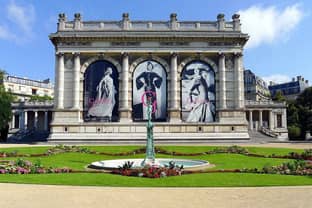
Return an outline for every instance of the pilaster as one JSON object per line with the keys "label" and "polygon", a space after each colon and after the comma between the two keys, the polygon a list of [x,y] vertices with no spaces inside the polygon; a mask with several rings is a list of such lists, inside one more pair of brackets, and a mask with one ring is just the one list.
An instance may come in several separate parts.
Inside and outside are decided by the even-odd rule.
{"label": "pilaster", "polygon": [[80,83],[80,53],[74,53],[74,75],[73,92],[73,99],[72,108],[75,109],[80,109],[79,103]]}
{"label": "pilaster", "polygon": [[57,63],[58,67],[57,72],[58,70],[57,85],[56,83],[57,89],[57,96],[56,101],[57,99],[57,104],[56,108],[59,109],[64,109],[64,54],[62,53],[58,53],[57,56],[58,60]]}
{"label": "pilaster", "polygon": [[121,72],[122,77],[122,81],[121,88],[120,93],[121,91],[121,98],[119,106],[120,112],[120,120],[126,122],[130,121],[131,119],[131,114],[129,106],[129,96],[131,96],[131,94],[129,92],[129,54],[127,53],[123,53],[122,56],[122,74]]}

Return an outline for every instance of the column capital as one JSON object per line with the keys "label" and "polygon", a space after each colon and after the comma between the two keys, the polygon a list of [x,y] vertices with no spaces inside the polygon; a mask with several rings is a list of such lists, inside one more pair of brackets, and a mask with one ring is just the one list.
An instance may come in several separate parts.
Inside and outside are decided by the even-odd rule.
{"label": "column capital", "polygon": [[224,56],[225,58],[225,53],[223,52],[218,52],[219,57],[223,58]]}
{"label": "column capital", "polygon": [[59,57],[60,57],[64,56],[64,53],[62,52],[56,52],[55,55]]}
{"label": "column capital", "polygon": [[80,56],[81,53],[79,52],[72,52],[72,55],[74,55],[74,57]]}
{"label": "column capital", "polygon": [[239,58],[243,56],[243,53],[241,52],[236,52],[235,54],[234,52],[234,57],[238,57]]}
{"label": "column capital", "polygon": [[178,55],[178,53],[173,51],[171,52],[170,53],[171,57],[177,57]]}
{"label": "column capital", "polygon": [[127,52],[121,52],[122,57],[124,58],[129,56],[129,53]]}

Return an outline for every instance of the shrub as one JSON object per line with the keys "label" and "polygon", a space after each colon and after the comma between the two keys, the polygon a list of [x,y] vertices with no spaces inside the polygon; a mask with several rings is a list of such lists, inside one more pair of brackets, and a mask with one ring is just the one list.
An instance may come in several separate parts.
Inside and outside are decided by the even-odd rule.
{"label": "shrub", "polygon": [[288,129],[288,133],[290,138],[292,139],[296,139],[300,137],[301,135],[301,130],[298,126],[292,125],[293,126],[289,126]]}

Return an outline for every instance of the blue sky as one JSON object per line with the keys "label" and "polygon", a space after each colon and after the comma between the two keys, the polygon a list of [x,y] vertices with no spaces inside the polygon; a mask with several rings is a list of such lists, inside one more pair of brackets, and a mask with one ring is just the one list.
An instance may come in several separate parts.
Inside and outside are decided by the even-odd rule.
{"label": "blue sky", "polygon": [[54,78],[54,48],[48,38],[49,34],[56,31],[56,24],[59,13],[66,13],[69,20],[73,18],[74,13],[81,12],[84,20],[120,20],[122,12],[129,12],[131,20],[168,20],[170,13],[178,13],[178,20],[215,20],[218,13],[225,13],[227,21],[231,19],[232,14],[240,12],[243,30],[251,36],[250,40],[244,52],[244,63],[245,67],[252,70],[259,76],[277,81],[285,81],[299,74],[312,81],[312,54],[310,48],[312,44],[312,1],[308,0],[297,1],[291,0],[268,0],[256,1],[238,0],[234,1],[224,0],[118,0],[69,0],[65,1],[59,0],[0,0],[0,49],[0,68],[5,69],[9,74],[37,79]]}

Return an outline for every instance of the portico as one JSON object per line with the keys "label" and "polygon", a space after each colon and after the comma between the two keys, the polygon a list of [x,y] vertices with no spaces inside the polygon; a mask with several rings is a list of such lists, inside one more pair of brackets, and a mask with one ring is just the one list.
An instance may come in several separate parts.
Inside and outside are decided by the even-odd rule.
{"label": "portico", "polygon": [[260,131],[265,134],[278,138],[282,140],[288,139],[287,120],[286,104],[285,102],[261,101],[253,101],[247,100],[249,101],[245,101],[246,107],[246,117],[248,121],[249,125],[249,131]]}
{"label": "portico", "polygon": [[49,132],[50,130],[49,124],[50,124],[52,117],[53,102],[49,101],[43,102],[34,102],[26,101],[28,102],[24,102],[12,103],[12,120],[10,124],[9,124],[11,133],[12,132],[17,131],[34,131]]}

